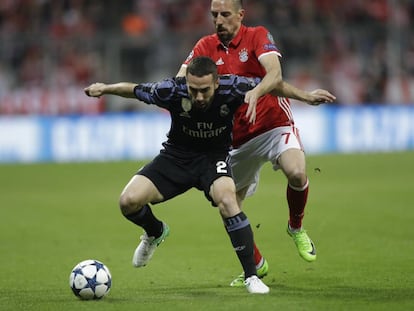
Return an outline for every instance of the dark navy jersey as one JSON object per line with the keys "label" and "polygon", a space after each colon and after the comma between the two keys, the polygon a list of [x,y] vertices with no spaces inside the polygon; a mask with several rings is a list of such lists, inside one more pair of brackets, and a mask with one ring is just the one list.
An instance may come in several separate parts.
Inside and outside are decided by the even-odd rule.
{"label": "dark navy jersey", "polygon": [[214,98],[209,108],[204,110],[193,107],[192,103],[189,96],[185,77],[180,77],[165,79],[159,82],[149,83],[143,83],[136,86],[134,90],[135,96],[140,100],[148,104],[152,104],[167,109],[170,113],[172,121],[170,129],[167,135],[168,139],[164,146],[168,146],[175,147],[182,150],[199,152],[207,151],[212,152],[216,151],[221,152],[230,150],[232,140],[233,116],[238,107],[244,103],[244,97],[245,93],[253,88],[260,82],[260,78],[250,78],[231,75],[219,76],[219,87],[215,90]]}

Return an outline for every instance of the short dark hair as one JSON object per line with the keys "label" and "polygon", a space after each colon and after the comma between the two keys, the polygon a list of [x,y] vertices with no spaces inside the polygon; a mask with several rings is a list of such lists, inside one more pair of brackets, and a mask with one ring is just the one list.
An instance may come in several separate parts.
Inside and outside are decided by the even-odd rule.
{"label": "short dark hair", "polygon": [[243,8],[243,1],[241,0],[233,0],[233,5],[236,10],[239,10]]}
{"label": "short dark hair", "polygon": [[217,67],[215,63],[211,58],[204,56],[200,56],[192,59],[188,65],[186,71],[186,75],[190,74],[198,77],[202,77],[207,75],[212,74],[213,76],[214,81],[216,81],[218,77]]}

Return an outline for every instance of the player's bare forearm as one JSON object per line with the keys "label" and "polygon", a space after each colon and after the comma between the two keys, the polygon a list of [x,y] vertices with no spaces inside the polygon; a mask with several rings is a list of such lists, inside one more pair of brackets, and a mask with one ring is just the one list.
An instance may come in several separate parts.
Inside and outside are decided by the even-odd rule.
{"label": "player's bare forearm", "polygon": [[311,92],[309,92],[299,89],[292,85],[284,81],[278,84],[278,87],[273,90],[270,94],[277,96],[281,96],[305,102],[311,105],[318,105],[322,103],[330,103],[335,101],[336,97],[328,91],[321,89],[317,89]]}
{"label": "player's bare forearm", "polygon": [[262,81],[258,84],[252,89],[245,94],[244,101],[248,104],[256,104],[259,98],[266,94],[271,93],[273,89],[277,89],[280,83],[282,83],[282,73],[279,61],[276,56],[266,56],[260,60],[261,65],[265,68],[266,72],[265,76],[263,77]]}
{"label": "player's bare forearm", "polygon": [[135,98],[134,89],[137,85],[136,83],[124,82],[121,82],[113,84],[96,83],[92,84],[84,89],[85,95],[93,97],[99,97],[103,95],[115,95],[128,98]]}
{"label": "player's bare forearm", "polygon": [[258,98],[268,93],[269,93],[273,90],[279,88],[279,85],[283,82],[282,77],[282,73],[280,63],[276,55],[270,55],[263,57],[260,61],[261,64],[266,71],[266,73],[260,83],[251,91],[255,91],[257,99]]}
{"label": "player's bare forearm", "polygon": [[311,99],[309,93],[305,91],[299,89],[288,83],[282,80],[272,92],[272,95],[285,97],[298,100],[307,102]]}
{"label": "player's bare forearm", "polygon": [[176,75],[176,77],[184,77],[186,72],[186,66],[182,65]]}

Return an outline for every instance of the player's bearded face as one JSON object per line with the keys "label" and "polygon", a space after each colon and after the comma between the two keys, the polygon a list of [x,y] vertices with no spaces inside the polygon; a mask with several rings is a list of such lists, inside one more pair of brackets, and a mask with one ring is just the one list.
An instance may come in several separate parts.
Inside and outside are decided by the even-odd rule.
{"label": "player's bearded face", "polygon": [[192,101],[194,107],[201,110],[207,110],[210,106],[213,100],[213,98],[211,95],[210,97],[204,98],[193,98]]}
{"label": "player's bearded face", "polygon": [[199,77],[189,74],[187,76],[187,85],[190,98],[193,106],[197,109],[203,110],[207,110],[210,106],[214,98],[214,93],[218,85],[218,81],[214,81],[213,75],[202,76],[204,77]]}
{"label": "player's bearded face", "polygon": [[211,13],[217,34],[221,42],[228,44],[235,36],[241,24],[243,18],[244,10],[238,10],[240,11],[235,10],[233,6],[232,1],[215,1],[213,0],[211,6]]}
{"label": "player's bearded face", "polygon": [[230,41],[234,36],[232,32],[227,29],[225,25],[219,24],[220,25],[216,25],[216,32],[221,42],[226,43]]}

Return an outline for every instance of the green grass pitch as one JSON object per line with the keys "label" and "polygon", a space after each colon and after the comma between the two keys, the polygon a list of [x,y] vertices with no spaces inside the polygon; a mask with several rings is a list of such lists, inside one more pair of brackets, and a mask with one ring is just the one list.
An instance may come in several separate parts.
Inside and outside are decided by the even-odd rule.
{"label": "green grass pitch", "polygon": [[[317,246],[318,258],[315,263],[306,263],[299,257],[292,241],[285,232],[287,221],[287,209],[285,199],[286,182],[281,172],[273,173],[269,164],[263,168],[258,193],[246,201],[243,209],[250,219],[258,245],[270,264],[269,274],[264,280],[271,288],[270,295],[249,295],[245,289],[230,288],[228,284],[241,270],[217,211],[209,205],[201,192],[192,190],[168,202],[157,205],[153,210],[157,216],[168,223],[171,229],[170,238],[158,249],[148,267],[136,269],[131,266],[131,257],[142,232],[121,216],[118,207],[118,198],[123,187],[142,163],[128,162],[100,163],[0,165],[0,310],[169,310],[414,310],[414,152],[401,153],[309,156],[307,161],[310,180],[310,192],[304,225]],[[80,301],[72,293],[68,284],[69,273],[76,263],[89,258],[101,260],[110,268],[113,276],[113,286],[108,296],[99,301]]]}

